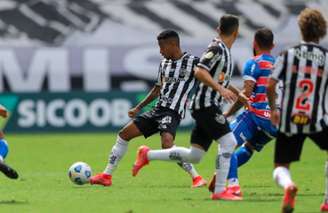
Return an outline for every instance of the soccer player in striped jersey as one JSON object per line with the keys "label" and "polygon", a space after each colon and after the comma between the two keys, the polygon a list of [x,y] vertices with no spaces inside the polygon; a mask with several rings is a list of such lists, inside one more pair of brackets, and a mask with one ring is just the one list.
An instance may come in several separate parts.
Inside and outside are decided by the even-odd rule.
{"label": "soccer player in striped jersey", "polygon": [[[278,133],[276,141],[274,158],[275,168],[273,174],[274,179],[285,191],[282,206],[282,212],[292,212],[295,205],[295,199],[297,192],[297,188],[291,177],[289,167],[292,162],[299,161],[304,141],[308,136],[320,149],[328,151],[328,99],[327,95],[328,79],[328,50],[319,45],[319,41],[324,38],[327,32],[327,23],[323,16],[318,10],[307,8],[300,13],[298,19],[298,23],[301,33],[303,41],[299,44],[283,52],[277,59],[273,73],[269,81],[268,92],[272,123],[278,126]],[[283,87],[280,112],[275,105],[275,88],[278,81],[282,81]],[[326,189],[324,202],[321,207],[321,211],[328,212],[328,161],[326,161]]]}
{"label": "soccer player in striped jersey", "polygon": [[201,81],[196,90],[192,103],[192,116],[196,121],[196,125],[191,134],[191,148],[175,147],[165,150],[151,150],[146,146],[141,146],[138,151],[137,158],[132,170],[132,175],[137,175],[138,171],[152,160],[173,161],[181,161],[194,163],[198,163],[208,150],[213,140],[218,141],[218,153],[216,161],[216,179],[214,192],[211,197],[214,200],[241,200],[241,198],[232,194],[228,194],[225,188],[226,180],[230,165],[231,156],[237,143],[226,119],[222,114],[221,107],[221,101],[224,99],[230,102],[234,102],[239,91],[229,85],[232,73],[232,60],[230,50],[238,35],[239,23],[238,17],[231,15],[225,15],[220,18],[218,29],[218,36],[212,41],[203,55],[195,70],[195,77]]}
{"label": "soccer player in striped jersey", "polygon": [[[103,172],[91,177],[90,184],[98,184],[108,186],[112,185],[112,175],[119,162],[125,154],[130,140],[142,135],[146,138],[160,131],[161,139],[161,144],[163,149],[171,148],[174,144],[174,140],[177,128],[185,113],[187,100],[190,93],[195,84],[194,71],[195,65],[199,62],[199,58],[187,53],[182,52],[178,34],[172,30],[165,30],[159,34],[157,38],[161,53],[164,58],[161,62],[159,68],[157,82],[146,98],[128,112],[129,116],[134,119],[125,126],[119,133],[116,141],[109,155],[108,164]],[[206,181],[199,175],[192,164],[179,161],[178,165],[192,176],[192,187],[200,187],[206,185]],[[155,107],[149,111],[137,116],[141,109],[156,99],[158,97],[158,101]]]}
{"label": "soccer player in striped jersey", "polygon": [[[262,150],[263,146],[276,136],[277,130],[272,124],[270,120],[270,110],[266,93],[268,79],[271,73],[275,59],[271,54],[271,51],[274,46],[273,42],[274,38],[272,31],[266,28],[260,28],[255,34],[253,43],[254,57],[248,60],[245,64],[243,71],[244,86],[242,91],[245,96],[248,97],[250,102],[248,106],[235,120],[231,122],[230,126],[237,140],[238,146],[242,146],[237,150],[235,151],[231,158],[230,168],[228,176],[228,192],[238,196],[242,197],[237,173],[238,167],[246,163],[250,159],[253,154],[254,150],[258,152]],[[238,101],[237,101],[224,114],[228,117],[236,113],[244,104]],[[209,185],[209,190],[214,191],[215,175]]]}
{"label": "soccer player in striped jersey", "polygon": [[[7,164],[4,161],[8,153],[8,144],[6,140],[4,139],[4,135],[3,131],[0,131],[0,171],[4,174],[9,178],[12,179],[17,179],[18,177],[18,173],[12,168]],[[0,116],[4,118],[7,118],[8,116],[8,112],[6,108],[1,105],[0,106]]]}

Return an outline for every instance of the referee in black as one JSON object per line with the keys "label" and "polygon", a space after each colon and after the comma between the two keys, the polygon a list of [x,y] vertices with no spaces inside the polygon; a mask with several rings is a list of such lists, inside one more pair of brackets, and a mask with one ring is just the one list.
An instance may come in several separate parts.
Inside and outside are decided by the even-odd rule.
{"label": "referee in black", "polygon": [[[279,186],[283,187],[285,191],[282,207],[282,212],[292,212],[294,208],[297,188],[291,177],[289,170],[290,162],[299,161],[304,141],[308,136],[321,150],[328,150],[328,100],[327,96],[328,76],[328,50],[319,45],[319,41],[325,37],[327,29],[327,23],[322,14],[318,10],[306,8],[302,11],[298,18],[298,23],[301,33],[303,41],[299,44],[283,52],[277,59],[273,73],[269,82],[268,91],[268,96],[272,115],[271,119],[273,123],[278,126],[279,132],[276,141],[274,158],[275,168],[272,176]],[[278,81],[282,81],[283,87],[280,112],[276,107],[275,102],[275,89]],[[326,161],[326,190],[324,202],[321,206],[321,211],[328,212],[328,161]]]}

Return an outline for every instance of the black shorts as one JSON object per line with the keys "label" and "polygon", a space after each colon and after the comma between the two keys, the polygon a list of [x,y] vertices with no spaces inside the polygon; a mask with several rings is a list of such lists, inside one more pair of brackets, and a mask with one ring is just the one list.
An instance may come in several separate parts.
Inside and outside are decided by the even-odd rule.
{"label": "black shorts", "polygon": [[191,138],[191,144],[197,144],[203,147],[206,152],[209,148],[213,140],[216,140],[228,133],[231,132],[228,121],[226,119],[222,114],[222,111],[217,107],[212,106],[212,107],[203,108],[198,110],[194,110],[192,113],[193,118],[196,120],[196,125],[192,131]]}
{"label": "black shorts", "polygon": [[288,163],[301,160],[300,159],[300,158],[304,141],[307,137],[311,138],[314,143],[322,150],[328,150],[328,129],[326,129],[321,132],[310,134],[300,134],[289,136],[283,133],[279,132],[276,141],[275,147],[274,162],[277,163],[281,164]]}
{"label": "black shorts", "polygon": [[172,134],[174,138],[175,137],[177,128],[179,125],[181,118],[181,116],[175,111],[167,108],[161,107],[156,107],[149,111],[137,116],[133,121],[144,136],[146,138],[158,132],[162,133],[163,132],[168,132]]}

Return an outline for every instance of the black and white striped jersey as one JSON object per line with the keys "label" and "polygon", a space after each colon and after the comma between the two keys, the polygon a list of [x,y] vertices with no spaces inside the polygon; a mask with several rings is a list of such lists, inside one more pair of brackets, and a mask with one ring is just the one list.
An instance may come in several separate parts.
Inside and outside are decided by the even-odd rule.
{"label": "black and white striped jersey", "polygon": [[188,97],[191,91],[195,84],[194,72],[194,68],[197,64],[199,62],[199,58],[190,54],[184,53],[184,55],[178,60],[163,59],[160,64],[159,69],[157,81],[156,85],[161,85],[161,89],[159,99],[157,103],[157,106],[168,108],[173,110],[177,112],[183,117],[186,107]]}
{"label": "black and white striped jersey", "polygon": [[328,127],[328,99],[327,95],[328,77],[328,51],[319,45],[312,43],[304,43],[304,42],[283,52],[278,58],[276,62],[272,77],[277,80],[281,80],[283,85],[283,90],[281,100],[281,119],[279,127],[280,132],[288,134],[298,134],[319,132]]}
{"label": "black and white striped jersey", "polygon": [[[209,44],[209,45],[206,51],[202,56],[197,66],[198,66],[207,70],[213,78],[215,80],[219,83],[225,87],[228,87],[231,77],[233,69],[233,64],[230,51],[223,42],[216,38]],[[210,87],[207,86],[200,82],[193,97],[192,102],[192,109],[198,109],[213,106],[211,105],[220,106],[222,99],[221,95]]]}

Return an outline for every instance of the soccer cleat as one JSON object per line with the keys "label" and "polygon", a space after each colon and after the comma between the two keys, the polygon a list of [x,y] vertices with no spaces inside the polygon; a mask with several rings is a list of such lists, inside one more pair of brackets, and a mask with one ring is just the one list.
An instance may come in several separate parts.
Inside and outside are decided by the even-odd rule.
{"label": "soccer cleat", "polygon": [[192,183],[192,188],[196,188],[204,186],[208,185],[207,184],[206,180],[201,177],[203,176],[195,176],[197,177],[193,178]]}
{"label": "soccer cleat", "polygon": [[17,179],[18,177],[18,173],[12,168],[3,162],[0,162],[0,171],[8,177],[8,178],[13,179]]}
{"label": "soccer cleat", "polygon": [[147,157],[147,153],[149,152],[150,148],[144,145],[142,146],[140,146],[137,152],[137,155],[136,160],[133,166],[132,171],[132,176],[136,176],[141,168],[150,163]]}
{"label": "soccer cleat", "polygon": [[324,202],[325,203],[321,204],[320,208],[321,212],[328,212],[328,203]]}
{"label": "soccer cleat", "polygon": [[289,185],[285,190],[283,201],[282,208],[282,213],[289,213],[293,212],[295,204],[295,199],[297,192],[297,187],[294,185]]}
{"label": "soccer cleat", "polygon": [[213,193],[214,193],[215,188],[216,176],[216,175],[215,172],[211,179],[208,186],[208,190]]}
{"label": "soccer cleat", "polygon": [[104,173],[98,173],[100,174],[96,174],[96,175],[91,177],[89,182],[90,182],[91,185],[97,184],[95,185],[111,186],[112,184],[112,176],[108,174]]}
{"label": "soccer cleat", "polygon": [[227,189],[229,192],[237,196],[242,197],[242,193],[239,185],[230,185],[232,186],[228,186]]}
{"label": "soccer cleat", "polygon": [[233,194],[229,191],[226,188],[225,190],[219,193],[214,193],[211,195],[211,199],[214,200],[221,200],[234,201],[238,201],[242,200],[242,197],[238,196],[237,196]]}

